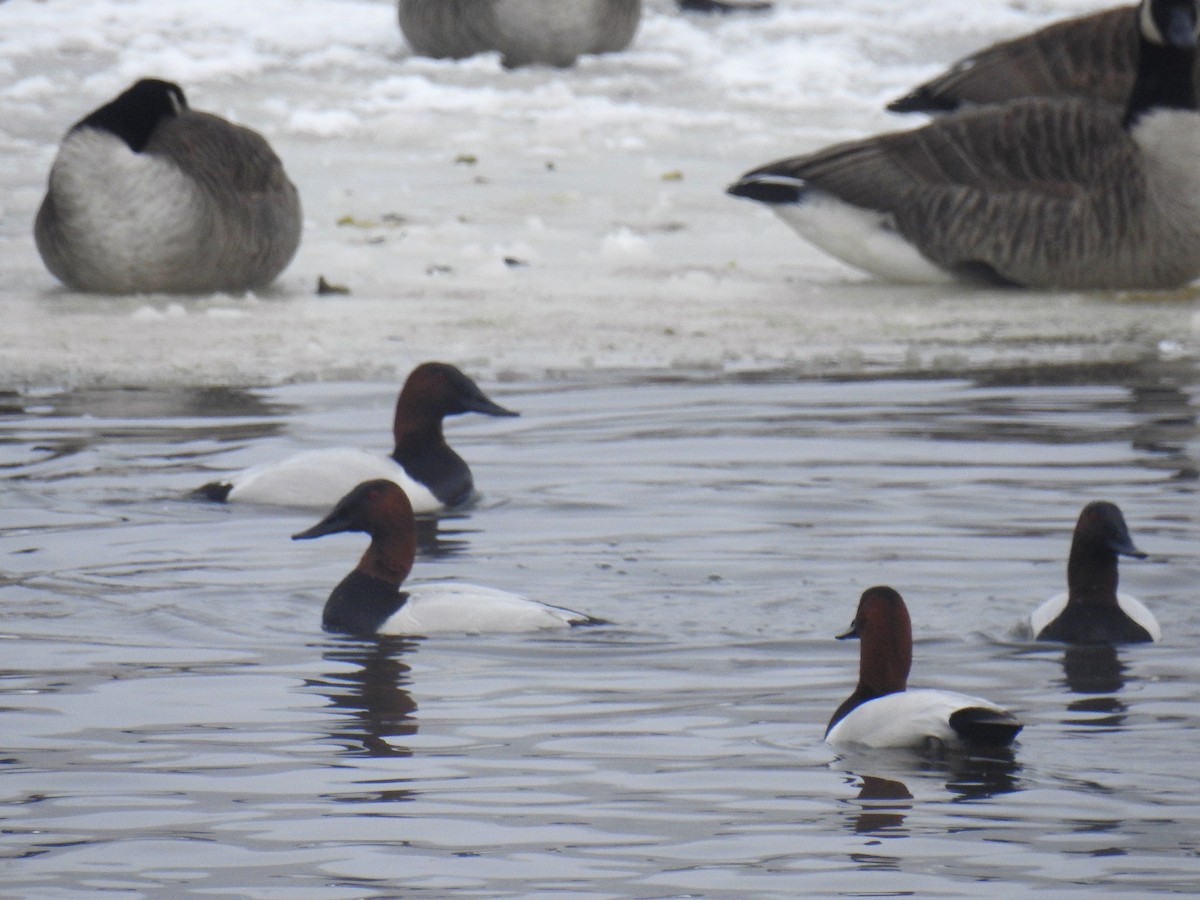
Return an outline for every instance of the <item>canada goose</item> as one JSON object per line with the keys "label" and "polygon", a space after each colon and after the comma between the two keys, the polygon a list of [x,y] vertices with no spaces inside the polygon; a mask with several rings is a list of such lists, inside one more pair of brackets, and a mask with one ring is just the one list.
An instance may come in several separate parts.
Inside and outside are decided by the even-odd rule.
{"label": "canada goose", "polygon": [[48,270],[68,287],[82,291],[109,293],[238,291],[266,286],[291,261],[300,240],[301,214],[298,193],[263,136],[211,114],[191,110],[179,86],[157,79],[144,79],[81,120],[66,133],[50,172],[48,189],[33,226],[38,249]]}
{"label": "canada goose", "polygon": [[1200,120],[1191,74],[1196,50],[1197,13],[1194,0],[1142,0],[1138,75],[1125,109],[1093,100],[1032,98],[950,114],[914,131],[886,134],[770,164],[746,174],[728,191],[767,204],[803,237],[849,264],[889,279],[904,281],[946,280],[952,277],[1042,288],[1107,289],[1176,287],[1200,276]]}
{"label": "canada goose", "polygon": [[621,51],[630,44],[641,19],[642,0],[399,0],[399,21],[402,32],[416,54],[430,57],[459,59],[488,51],[500,51],[502,64],[509,68],[538,63],[562,67],[572,66],[580,55]]}
{"label": "canada goose", "polygon": [[1057,22],[1031,33],[991,46],[954,63],[948,70],[887,105],[890,111],[940,113],[959,109],[967,105],[999,103],[1023,97],[1044,96],[1071,96],[1090,97],[1121,105],[1127,101],[1136,75],[1138,54],[1138,15],[1136,6],[1124,6]]}
{"label": "canada goose", "polygon": [[[944,113],[972,105],[999,103],[1030,96],[1089,97],[1120,105],[1127,101],[1136,76],[1138,53],[1138,6],[1128,5],[1060,21],[1028,34],[998,43],[955,62],[948,70],[887,105],[892,112]],[[1193,79],[1200,85],[1200,71],[1194,67]]]}

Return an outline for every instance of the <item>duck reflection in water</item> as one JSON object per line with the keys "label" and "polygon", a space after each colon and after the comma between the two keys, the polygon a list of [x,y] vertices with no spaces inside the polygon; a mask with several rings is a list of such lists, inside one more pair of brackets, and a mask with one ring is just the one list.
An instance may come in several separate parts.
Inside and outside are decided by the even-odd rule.
{"label": "duck reflection in water", "polygon": [[854,802],[861,807],[850,825],[855,833],[883,836],[894,836],[907,833],[903,828],[906,814],[913,808],[913,796],[903,782],[871,775],[861,776],[860,790]]}
{"label": "duck reflection in water", "polygon": [[[906,836],[909,832],[905,825],[906,816],[923,801],[914,798],[908,784],[927,787],[930,781],[940,783],[952,795],[951,802],[967,802],[986,799],[1022,790],[1019,775],[1021,768],[1011,748],[994,748],[960,750],[903,748],[890,751],[885,761],[876,753],[849,751],[833,765],[846,773],[848,783],[860,786],[857,796],[845,802],[850,808],[846,827],[855,834],[873,835],[881,838]],[[882,858],[871,857],[871,867],[878,867]],[[859,860],[865,866],[868,860]]]}
{"label": "duck reflection in water", "polygon": [[1090,695],[1072,701],[1067,705],[1070,712],[1083,715],[1063,720],[1066,725],[1084,725],[1103,728],[1120,728],[1124,723],[1128,708],[1115,694],[1124,689],[1126,665],[1120,660],[1117,646],[1109,644],[1079,644],[1066,647],[1063,656],[1064,683],[1072,694]]}
{"label": "duck reflection in water", "polygon": [[365,640],[346,638],[335,641],[322,655],[326,662],[334,664],[325,676],[307,681],[309,685],[327,697],[335,714],[334,721],[339,727],[329,735],[334,742],[342,745],[346,755],[376,757],[407,757],[413,754],[404,744],[393,743],[394,739],[414,735],[418,732],[417,705],[406,687],[410,684],[410,666],[403,661],[403,655],[416,647],[415,641],[392,638]]}
{"label": "duck reflection in water", "polygon": [[479,530],[466,527],[469,518],[461,513],[452,513],[443,517],[416,517],[416,540],[418,553],[422,559],[448,559],[461,555],[470,544],[469,537]]}

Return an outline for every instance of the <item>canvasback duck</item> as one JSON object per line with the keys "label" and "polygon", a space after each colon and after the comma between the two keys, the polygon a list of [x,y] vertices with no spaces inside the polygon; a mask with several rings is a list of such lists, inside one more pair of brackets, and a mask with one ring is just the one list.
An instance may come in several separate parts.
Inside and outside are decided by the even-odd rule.
{"label": "canvasback duck", "polygon": [[425,636],[437,634],[514,633],[603,623],[599,619],[499,590],[467,584],[440,583],[400,589],[411,570],[416,552],[416,524],[413,509],[403,489],[391,480],[378,479],[360,484],[344,497],[325,518],[312,527],[293,536],[293,540],[304,540],[342,532],[366,532],[372,541],[355,569],[333,589],[323,611],[323,626],[327,631],[354,634]]}
{"label": "canvasback duck", "polygon": [[851,629],[837,639],[860,638],[860,677],[855,691],[836,709],[826,729],[825,740],[831,744],[855,744],[874,748],[978,745],[1000,747],[1010,745],[1024,726],[1015,716],[989,701],[949,691],[928,689],[906,690],[912,655],[911,620],[901,595],[890,587],[876,586],[862,593]]}
{"label": "canvasback duck", "polygon": [[806,240],[848,264],[887,280],[916,283],[962,281],[1043,289],[1164,289],[1178,287],[1200,277],[1200,171],[1194,163],[1200,140],[1200,116],[1193,76],[1197,39],[1196,0],[1143,0],[1141,5],[1138,73],[1123,108],[1092,99],[1033,97],[951,113],[917,129],[845,143],[754,169],[729,188],[729,193],[764,203]]}
{"label": "canvasback duck", "polygon": [[211,500],[323,508],[329,508],[358,483],[377,478],[391,479],[404,488],[417,512],[424,514],[463,505],[474,496],[473,478],[467,463],[444,441],[443,417],[473,412],[498,417],[513,417],[520,415],[493,402],[469,377],[450,364],[426,361],[411,372],[397,398],[393,426],[394,448],[390,457],[355,449],[337,448],[307,451],[278,462],[255,466],[227,480],[205,484],[195,493]]}
{"label": "canvasback duck", "polygon": [[1143,559],[1147,556],[1134,545],[1121,511],[1114,503],[1095,500],[1083,507],[1075,527],[1067,567],[1068,591],[1044,602],[1030,615],[1030,628],[1036,640],[1072,643],[1121,643],[1154,642],[1161,640],[1161,628],[1152,613],[1138,599],[1118,593],[1118,558],[1122,555]]}
{"label": "canvasback duck", "polygon": [[143,79],[75,124],[64,138],[50,172],[48,188],[33,226],[37,248],[48,270],[73,290],[102,293],[203,293],[250,290],[268,285],[290,262],[299,244],[302,224],[299,195],[267,141],[256,132],[208,113],[191,110],[179,85],[156,79]]}
{"label": "canvasback duck", "polygon": [[416,55],[460,59],[489,51],[499,51],[503,66],[512,68],[536,63],[561,67],[572,66],[580,55],[616,52],[629,46],[642,17],[642,0],[433,0],[399,0],[398,11],[400,28]]}

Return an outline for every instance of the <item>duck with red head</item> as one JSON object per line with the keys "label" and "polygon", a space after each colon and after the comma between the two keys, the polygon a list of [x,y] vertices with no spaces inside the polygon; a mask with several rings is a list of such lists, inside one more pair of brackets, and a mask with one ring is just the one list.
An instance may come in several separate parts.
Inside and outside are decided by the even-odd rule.
{"label": "duck with red head", "polygon": [[318,524],[293,536],[296,541],[345,532],[364,532],[372,539],[356,568],[335,587],[324,607],[322,627],[331,632],[365,635],[425,636],[439,634],[512,633],[601,624],[599,619],[495,589],[462,583],[434,583],[400,590],[412,568],[416,552],[416,523],[413,509],[403,489],[391,480],[377,479],[355,486]]}
{"label": "duck with red head", "polygon": [[1135,597],[1118,593],[1118,558],[1122,555],[1143,559],[1147,556],[1134,545],[1121,510],[1109,501],[1093,501],[1081,511],[1074,532],[1067,568],[1068,591],[1047,600],[1031,614],[1029,622],[1033,636],[1040,641],[1059,641],[1076,644],[1103,644],[1155,642],[1161,640],[1161,628],[1152,613]]}
{"label": "duck with red head", "polygon": [[876,586],[862,593],[852,627],[838,639],[860,638],[860,677],[856,689],[836,710],[827,726],[825,741],[837,745],[860,745],[875,748],[902,747],[919,748],[933,745],[1002,747],[1011,744],[1024,725],[1014,716],[990,701],[949,691],[926,689],[908,691],[907,682],[912,660],[912,638],[910,618],[902,596],[890,587]]}
{"label": "duck with red head", "polygon": [[345,447],[302,452],[282,461],[255,466],[228,479],[203,485],[195,494],[217,501],[325,508],[333,504],[357,483],[385,477],[403,487],[417,513],[431,513],[464,505],[474,497],[473,477],[467,463],[447,444],[443,431],[443,418],[473,412],[496,417],[513,417],[520,415],[495,403],[467,376],[451,364],[426,361],[411,372],[398,396],[393,421],[394,448],[391,457]]}

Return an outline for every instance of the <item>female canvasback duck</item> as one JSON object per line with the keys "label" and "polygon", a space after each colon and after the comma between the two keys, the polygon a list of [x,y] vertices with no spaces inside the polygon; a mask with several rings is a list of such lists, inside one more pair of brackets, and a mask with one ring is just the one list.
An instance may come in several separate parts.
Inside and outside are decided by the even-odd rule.
{"label": "female canvasback duck", "polygon": [[728,192],[766,204],[807,241],[848,264],[884,279],[906,282],[979,282],[1042,289],[1108,290],[1177,288],[1200,277],[1200,172],[1194,163],[1200,140],[1200,111],[1193,76],[1197,44],[1196,0],[1143,0],[1138,18],[1138,71],[1123,107],[1088,98],[1033,97],[951,113],[920,128],[846,143],[765,165],[744,175]]}
{"label": "female canvasback duck", "polygon": [[500,51],[503,66],[510,68],[533,64],[543,64],[561,67],[572,66],[580,55],[616,52],[629,46],[642,17],[642,0],[433,0],[399,0],[399,23],[404,36],[416,54],[429,57],[461,59],[486,51]]}
{"label": "female canvasback duck", "polygon": [[378,479],[360,484],[344,497],[325,518],[312,527],[293,536],[296,541],[342,532],[366,532],[372,541],[355,569],[334,588],[323,610],[323,628],[338,633],[422,636],[453,633],[512,633],[598,624],[602,621],[580,613],[542,603],[499,590],[467,584],[438,583],[399,590],[412,568],[416,551],[416,524],[413,509],[404,491],[391,480]]}
{"label": "female canvasback duck", "polygon": [[1122,555],[1143,559],[1147,556],[1134,545],[1121,511],[1115,504],[1104,501],[1094,501],[1085,506],[1079,516],[1074,532],[1067,568],[1068,591],[1044,602],[1030,615],[1030,627],[1036,640],[1072,643],[1121,643],[1154,642],[1161,640],[1161,628],[1152,613],[1138,600],[1128,595],[1118,594],[1118,557]]}
{"label": "female canvasback duck", "polygon": [[397,398],[393,426],[394,448],[390,457],[355,449],[335,448],[303,452],[279,462],[252,467],[227,480],[203,485],[196,493],[211,500],[323,508],[330,507],[359,482],[386,477],[404,488],[417,512],[428,513],[464,505],[474,494],[473,478],[466,462],[446,443],[443,433],[443,417],[471,412],[504,418],[520,415],[495,403],[467,376],[450,364],[426,361],[411,372]]}
{"label": "female canvasback duck", "polygon": [[1008,746],[1024,726],[1015,716],[989,701],[949,691],[928,689],[906,690],[912,657],[911,620],[901,595],[890,587],[876,586],[862,593],[851,629],[837,639],[860,638],[860,679],[854,692],[835,710],[824,737],[829,744],[855,744],[875,748],[906,747],[919,748],[931,745],[951,745]]}
{"label": "female canvasback duck", "polygon": [[191,110],[179,85],[145,78],[74,125],[62,141],[34,227],[37,248],[51,274],[73,290],[103,293],[204,293],[257,289],[273,281],[292,259],[301,236],[301,210],[298,194],[268,142],[260,134],[211,114]]}

